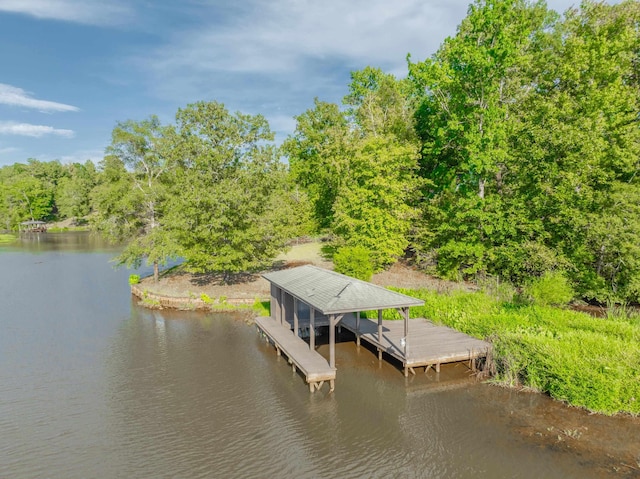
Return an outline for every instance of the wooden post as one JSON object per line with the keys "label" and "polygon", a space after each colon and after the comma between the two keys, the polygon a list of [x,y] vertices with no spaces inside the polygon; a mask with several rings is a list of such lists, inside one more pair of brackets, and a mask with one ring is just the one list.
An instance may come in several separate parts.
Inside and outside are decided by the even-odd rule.
{"label": "wooden post", "polygon": [[409,309],[406,307],[401,308],[401,313],[403,317],[404,321],[404,342],[403,349],[404,361],[405,365],[404,372],[405,377],[408,377],[408,357],[407,353],[408,347],[408,325]]}
{"label": "wooden post", "polygon": [[336,325],[335,319],[335,315],[330,315],[329,320],[329,331],[330,353],[330,359],[329,364],[331,368],[335,368],[335,323]]}
{"label": "wooden post", "polygon": [[297,338],[298,336],[298,331],[299,327],[298,322],[298,300],[295,296],[294,298],[294,317],[293,315],[294,321],[294,334]]}
{"label": "wooden post", "polygon": [[357,346],[360,346],[361,342],[360,341],[360,335],[359,331],[360,319],[360,313],[359,311],[355,313],[356,315],[356,340]]}
{"label": "wooden post", "polygon": [[381,362],[382,358],[382,348],[381,350],[382,344],[382,311],[380,308],[378,311],[378,341],[380,346],[378,349],[378,358]]}
{"label": "wooden post", "polygon": [[311,350],[315,350],[315,310],[311,305],[310,307],[310,319],[309,334],[310,348]]}
{"label": "wooden post", "polygon": [[409,307],[404,307],[406,308],[402,308],[402,313],[404,320],[404,352],[403,350],[405,361],[408,361],[407,351],[408,349],[408,333]]}
{"label": "wooden post", "polygon": [[280,322],[283,326],[285,321],[286,316],[285,295],[285,291],[281,289],[280,300],[281,311],[280,314]]}

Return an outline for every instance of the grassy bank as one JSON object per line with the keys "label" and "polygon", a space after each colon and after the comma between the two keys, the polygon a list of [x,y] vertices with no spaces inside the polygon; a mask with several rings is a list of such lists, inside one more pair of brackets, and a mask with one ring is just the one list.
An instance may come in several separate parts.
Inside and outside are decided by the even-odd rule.
{"label": "grassy bank", "polygon": [[[623,412],[640,415],[640,317],[621,314],[603,318],[595,318],[583,313],[563,309],[501,302],[481,292],[473,293],[457,292],[445,295],[426,290],[411,290],[390,288],[425,300],[425,306],[412,308],[411,317],[425,317],[479,338],[489,338],[494,342],[497,380],[511,386],[524,386],[548,393],[555,399],[605,414]],[[387,318],[393,316],[394,311],[387,311]]]}

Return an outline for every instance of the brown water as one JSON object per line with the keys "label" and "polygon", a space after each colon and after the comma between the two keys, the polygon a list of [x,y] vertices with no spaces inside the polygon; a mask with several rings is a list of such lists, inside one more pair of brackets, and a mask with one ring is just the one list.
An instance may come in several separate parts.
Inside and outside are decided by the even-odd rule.
{"label": "brown water", "polygon": [[425,478],[507,477],[530,478],[636,477],[640,470],[640,423],[635,419],[594,417],[562,406],[540,395],[519,393],[473,381],[463,365],[443,367],[438,378],[434,372],[405,379],[397,368],[378,361],[374,354],[349,342],[338,344],[336,391],[311,394],[304,382],[258,335],[254,327],[232,316],[144,310],[135,305],[128,294],[127,270],[113,270],[108,261],[113,253],[85,235],[41,235],[49,238],[0,250],[0,478],[128,478],[132,477],[223,478],[359,478],[380,477]]}

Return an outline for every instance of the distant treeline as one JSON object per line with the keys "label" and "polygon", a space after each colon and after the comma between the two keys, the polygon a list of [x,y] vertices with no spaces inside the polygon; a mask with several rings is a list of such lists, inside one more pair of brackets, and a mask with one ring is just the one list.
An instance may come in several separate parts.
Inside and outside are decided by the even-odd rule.
{"label": "distant treeline", "polygon": [[468,279],[492,276],[520,286],[550,272],[566,276],[580,297],[602,301],[637,301],[640,290],[640,131],[638,122],[640,110],[640,2],[632,0],[610,5],[588,1],[560,16],[541,3],[522,0],[478,0],[471,5],[455,36],[448,38],[431,58],[416,62],[408,58],[408,75],[402,80],[371,66],[354,72],[342,105],[316,100],[313,107],[296,117],[296,130],[278,149],[264,117],[229,113],[219,102],[196,103],[178,111],[175,124],[161,125],[156,118],[118,123],[105,159],[97,166],[31,162],[0,169],[0,222],[11,229],[21,220],[84,215],[93,210],[95,228],[116,239],[133,239],[122,261],[159,263],[180,254],[195,271],[215,270],[231,274],[263,266],[290,237],[302,234],[329,233],[337,250],[347,248],[367,257],[376,271],[407,255],[423,268],[447,278]]}

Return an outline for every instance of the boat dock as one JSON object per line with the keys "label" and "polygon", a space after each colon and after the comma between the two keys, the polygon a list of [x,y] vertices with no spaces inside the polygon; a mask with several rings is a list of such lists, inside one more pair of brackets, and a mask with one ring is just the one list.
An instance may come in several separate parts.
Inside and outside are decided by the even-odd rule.
{"label": "boat dock", "polygon": [[[300,267],[268,273],[262,276],[271,283],[271,316],[256,318],[256,325],[268,340],[273,343],[278,354],[284,353],[295,371],[297,367],[304,374],[311,391],[319,390],[325,381],[329,382],[332,392],[335,386],[336,369],[335,364],[335,340],[336,326],[354,332],[358,346],[363,341],[372,345],[378,351],[378,360],[383,360],[384,354],[401,362],[405,376],[416,373],[415,368],[424,367],[426,374],[432,366],[439,373],[441,363],[468,361],[470,369],[475,370],[477,358],[487,357],[491,344],[446,327],[436,325],[424,319],[409,319],[409,307],[425,304],[422,300],[388,290],[373,284],[313,266],[306,265]],[[329,357],[328,361],[315,350],[315,328],[328,326],[329,338]],[[402,320],[387,321],[381,318],[384,309],[395,309],[400,313]],[[360,316],[363,311],[377,311],[377,322]],[[300,337],[309,332],[309,343]]]}
{"label": "boat dock", "polygon": [[471,370],[476,370],[476,359],[486,357],[488,350],[492,347],[489,343],[469,336],[445,326],[436,325],[426,319],[420,318],[409,320],[409,334],[406,340],[402,322],[394,320],[383,320],[381,339],[378,335],[378,324],[368,319],[360,319],[358,324],[355,314],[344,317],[339,326],[354,332],[358,345],[362,340],[374,346],[381,353],[385,353],[393,357],[402,363],[405,369],[405,377],[409,372],[415,375],[415,368],[423,367],[426,374],[432,366],[439,373],[440,365],[453,362],[468,361]]}
{"label": "boat dock", "polygon": [[304,340],[293,334],[290,328],[282,325],[269,317],[260,317],[256,319],[256,324],[268,340],[273,343],[278,354],[285,353],[295,373],[297,367],[303,373],[312,393],[321,388],[325,381],[329,381],[331,391],[334,391],[334,382],[336,375],[336,369],[329,366],[326,359],[309,346]]}

